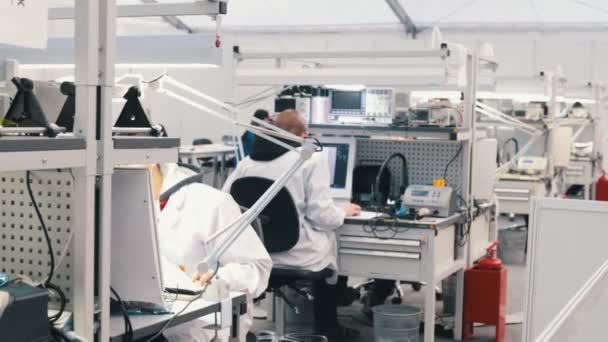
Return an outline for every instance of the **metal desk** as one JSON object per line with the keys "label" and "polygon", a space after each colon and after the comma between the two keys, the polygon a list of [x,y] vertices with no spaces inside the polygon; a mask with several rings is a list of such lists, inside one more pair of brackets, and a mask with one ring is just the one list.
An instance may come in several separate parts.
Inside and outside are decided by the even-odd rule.
{"label": "metal desk", "polygon": [[213,158],[213,171],[214,177],[213,182],[213,186],[217,188],[222,187],[218,179],[218,163],[220,166],[220,170],[219,174],[222,178],[222,182],[226,180],[227,176],[226,164],[228,156],[234,156],[236,147],[234,146],[229,146],[221,144],[210,144],[206,145],[186,146],[179,147],[179,160],[186,159],[189,164],[196,165],[196,159],[203,158]]}
{"label": "metal desk", "polygon": [[[167,314],[165,315],[134,315],[130,316],[131,323],[133,328],[133,339],[143,338],[157,333],[167,322],[174,314]],[[193,302],[186,311],[174,319],[170,326],[179,325],[222,310],[219,302],[209,302],[201,299]],[[241,306],[246,304],[246,295],[241,293],[233,292],[231,295],[233,307],[233,325],[231,329],[231,337],[237,342],[240,328],[239,321],[242,312]],[[125,333],[124,326],[124,320],[122,315],[112,315],[110,321],[111,330],[110,335],[110,342],[121,342]],[[177,312],[186,305],[187,301],[176,301],[172,311]]]}
{"label": "metal desk", "polygon": [[531,197],[546,197],[548,193],[546,185],[546,179],[542,176],[534,176],[514,174],[506,174],[500,176],[495,185],[494,190],[497,197],[500,213],[508,213],[529,215],[529,202]]}
{"label": "metal desk", "polygon": [[566,184],[571,185],[583,185],[584,189],[584,199],[592,199],[593,195],[593,186],[595,182],[595,175],[594,170],[595,166],[595,162],[592,158],[577,157],[571,159],[567,169],[566,170]]}
{"label": "metal desk", "polygon": [[452,274],[457,273],[455,332],[455,339],[460,340],[462,335],[464,271],[466,266],[466,249],[456,244],[458,228],[464,220],[460,213],[447,218],[426,218],[416,221],[386,219],[374,220],[355,218],[346,218],[344,226],[338,230],[339,260],[339,270],[344,275],[424,283],[424,320],[433,324],[425,324],[424,342],[434,342],[436,310],[435,288],[438,283]]}

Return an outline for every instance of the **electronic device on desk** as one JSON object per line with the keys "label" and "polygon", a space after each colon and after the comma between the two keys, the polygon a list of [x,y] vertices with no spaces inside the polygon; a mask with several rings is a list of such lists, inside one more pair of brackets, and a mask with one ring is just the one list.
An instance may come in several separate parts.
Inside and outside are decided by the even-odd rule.
{"label": "electronic device on desk", "polygon": [[121,297],[128,311],[134,312],[158,314],[170,311],[166,304],[164,291],[171,292],[170,289],[179,289],[182,294],[195,294],[201,291],[201,287],[193,282],[189,276],[176,265],[161,257],[158,243],[156,214],[153,205],[154,201],[149,170],[138,168],[122,168],[116,169],[112,180],[112,201],[113,205],[112,230],[111,286]]}
{"label": "electronic device on desk", "polygon": [[383,124],[389,124],[392,122],[393,112],[393,105],[394,101],[392,89],[384,88],[366,88],[365,113],[367,120]]}
{"label": "electronic device on desk", "polygon": [[319,140],[323,146],[323,153],[327,154],[330,177],[330,185],[332,197],[338,204],[342,204],[350,202],[352,193],[353,174],[356,152],[356,139],[352,138],[332,137],[321,137]]}
{"label": "electronic device on desk", "polygon": [[116,169],[112,181],[112,201],[113,205],[112,226],[111,285],[125,303],[128,310],[140,310],[148,312],[160,312],[165,311],[165,302],[163,296],[163,277],[159,252],[155,213],[153,207],[154,202],[149,169],[122,168]]}
{"label": "electronic device on desk", "polygon": [[366,104],[365,98],[366,94],[364,90],[356,91],[351,91],[331,89],[330,92],[330,112],[332,116],[364,116],[366,112],[365,104]]}
{"label": "electronic device on desk", "polygon": [[538,121],[542,119],[547,116],[548,112],[548,108],[546,103],[544,102],[531,102],[527,105],[525,115],[525,119],[533,121]]}
{"label": "electronic device on desk", "polygon": [[576,158],[587,158],[592,157],[594,144],[593,142],[576,142],[572,144],[571,155]]}
{"label": "electronic device on desk", "polygon": [[548,160],[544,157],[529,156],[525,156],[519,158],[515,167],[515,171],[522,174],[531,175],[537,175],[546,173],[548,164]]}
{"label": "electronic device on desk", "polygon": [[394,107],[392,121],[393,126],[405,126],[409,125],[409,122],[411,110],[411,100],[410,93],[403,91],[395,90],[394,99]]}
{"label": "electronic device on desk", "polygon": [[393,112],[393,90],[389,88],[369,88],[360,90],[350,90],[330,89],[330,112],[332,120],[347,123],[366,123],[389,124],[392,122]]}
{"label": "electronic device on desk", "polygon": [[588,110],[579,102],[575,102],[572,106],[568,114],[569,117],[574,118],[580,119],[582,118],[586,118],[590,115],[589,114]]}
{"label": "electronic device on desk", "polygon": [[41,288],[33,287],[22,282],[10,282],[0,288],[0,340],[5,341],[26,341],[49,342],[56,341],[51,335],[48,314],[48,304],[49,294],[47,289]]}
{"label": "electronic device on desk", "polygon": [[403,206],[407,208],[412,212],[416,213],[416,216],[421,213],[428,212],[428,215],[422,215],[420,216],[446,217],[452,216],[457,210],[457,196],[454,190],[450,187],[445,186],[441,187],[428,185],[409,185],[403,195],[402,200]]}

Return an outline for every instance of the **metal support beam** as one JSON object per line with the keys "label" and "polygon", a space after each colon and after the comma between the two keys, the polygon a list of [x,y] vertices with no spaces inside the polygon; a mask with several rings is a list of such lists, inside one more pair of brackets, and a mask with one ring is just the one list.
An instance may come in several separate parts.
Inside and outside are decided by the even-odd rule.
{"label": "metal support beam", "polygon": [[401,4],[399,0],[385,0],[387,4],[391,9],[395,15],[404,26],[406,34],[411,34],[414,39],[419,31],[411,18],[407,13]]}
{"label": "metal support beam", "polygon": [[[196,1],[198,2],[176,3],[162,3],[131,5],[123,5],[117,6],[117,17],[151,17],[174,16],[182,16],[203,15],[214,16],[226,14],[226,2],[220,1]],[[49,20],[65,20],[74,19],[75,12],[73,7],[58,7],[56,8],[49,8]]]}
{"label": "metal support beam", "polygon": [[[173,27],[178,30],[182,30],[192,34],[193,32],[192,28],[190,27],[186,24],[180,19],[176,16],[162,16],[162,19]],[[141,0],[142,3],[147,4],[155,4],[159,2],[156,0]]]}
{"label": "metal support beam", "polygon": [[310,59],[321,58],[325,59],[340,58],[431,58],[435,57],[443,59],[450,57],[450,51],[446,45],[440,49],[432,50],[415,50],[393,51],[302,51],[284,52],[280,51],[274,52],[237,52],[234,54],[237,60],[269,59]]}

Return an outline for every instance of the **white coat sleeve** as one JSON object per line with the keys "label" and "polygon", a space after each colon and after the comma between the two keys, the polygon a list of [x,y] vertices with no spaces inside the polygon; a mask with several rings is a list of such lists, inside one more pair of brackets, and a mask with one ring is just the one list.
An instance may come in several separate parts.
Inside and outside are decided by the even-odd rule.
{"label": "white coat sleeve", "polygon": [[[242,291],[254,297],[259,296],[266,290],[272,267],[272,262],[270,257],[263,244],[255,232],[252,227],[248,227],[243,233],[235,242],[219,259],[220,265],[217,276],[226,281],[231,291]],[[219,208],[218,218],[217,222],[216,229],[221,229],[230,223],[236,218],[241,215],[240,209],[234,200],[229,196],[225,196]]]}
{"label": "white coat sleeve", "polygon": [[343,225],[345,217],[345,213],[343,209],[336,206],[330,192],[330,175],[327,158],[326,154],[319,153],[313,155],[309,161],[310,164],[306,166],[304,177],[305,177],[306,214],[306,218],[312,222],[314,227],[318,229],[329,230],[335,230]]}

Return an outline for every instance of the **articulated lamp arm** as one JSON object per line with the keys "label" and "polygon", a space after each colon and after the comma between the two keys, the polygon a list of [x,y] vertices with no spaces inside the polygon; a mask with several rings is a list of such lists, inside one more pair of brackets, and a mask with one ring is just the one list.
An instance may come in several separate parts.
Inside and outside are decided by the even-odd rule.
{"label": "articulated lamp arm", "polygon": [[208,256],[198,264],[197,271],[202,274],[217,268],[221,257],[234,243],[239,237],[259,215],[293,175],[312,155],[315,151],[317,146],[312,140],[306,139],[300,152],[300,158],[278,179],[273,184],[258,200],[257,202],[235,221],[217,233],[210,237],[208,242],[215,239],[224,233],[230,234],[218,243]]}

